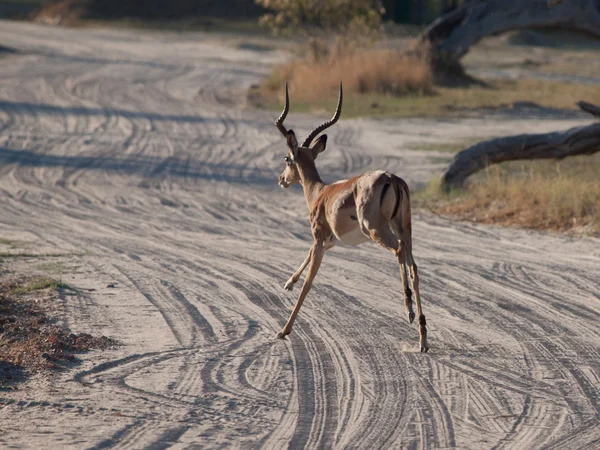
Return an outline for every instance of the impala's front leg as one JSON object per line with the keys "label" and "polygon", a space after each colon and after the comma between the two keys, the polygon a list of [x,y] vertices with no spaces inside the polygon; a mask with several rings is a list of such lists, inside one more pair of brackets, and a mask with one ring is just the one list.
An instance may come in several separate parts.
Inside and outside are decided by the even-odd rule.
{"label": "impala's front leg", "polygon": [[[312,247],[307,256],[302,264],[292,276],[288,280],[284,286],[284,289],[287,290],[292,291],[294,286],[298,281],[304,270],[310,261],[311,257]],[[326,245],[325,252],[334,246],[333,242]]]}
{"label": "impala's front leg", "polygon": [[[315,242],[311,248],[307,259],[310,263],[307,276],[302,287],[301,292],[294,308],[285,326],[277,335],[278,338],[282,339],[291,332],[294,322],[299,311],[306,296],[311,289],[313,280],[317,273],[321,264],[326,248],[326,244],[323,242]],[[302,270],[305,267],[301,267]]]}
{"label": "impala's front leg", "polygon": [[286,290],[292,291],[295,284],[299,279],[304,270],[310,261],[311,257],[312,249],[312,247],[307,256],[302,264],[286,283],[284,287],[285,291]]}

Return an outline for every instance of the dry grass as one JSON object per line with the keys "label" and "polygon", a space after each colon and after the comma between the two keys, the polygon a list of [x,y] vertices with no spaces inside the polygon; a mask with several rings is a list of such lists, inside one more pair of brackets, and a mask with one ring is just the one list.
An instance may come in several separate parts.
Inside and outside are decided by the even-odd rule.
{"label": "dry grass", "polygon": [[342,79],[345,93],[369,94],[374,93],[399,96],[429,94],[433,93],[433,75],[426,56],[409,55],[396,50],[370,48],[354,51],[334,51],[324,55],[315,55],[314,51],[307,57],[277,67],[271,77],[264,82],[263,89],[267,95],[280,95],[287,80],[295,102],[309,102],[319,99],[336,96]]}
{"label": "dry grass", "polygon": [[104,336],[95,337],[85,333],[75,334],[52,318],[57,309],[57,298],[60,291],[65,289],[74,290],[63,283],[46,277],[24,278],[8,278],[5,272],[0,282],[0,388],[15,388],[15,383],[24,381],[29,374],[44,372],[53,369],[59,369],[79,362],[76,354],[92,349],[104,349],[116,346],[117,342]]}
{"label": "dry grass", "polygon": [[561,162],[549,161],[513,162],[490,167],[474,178],[465,190],[444,195],[433,185],[420,195],[421,201],[438,213],[478,222],[517,226],[527,228],[555,230],[559,231],[578,230],[594,234],[600,232],[600,179],[597,174],[600,169],[600,153],[592,156],[582,156],[569,158]]}
{"label": "dry grass", "polygon": [[[514,80],[486,80],[487,86],[458,87],[454,88],[436,87],[432,95],[422,95],[412,94],[401,96],[377,93],[364,94],[347,92],[346,80],[344,76],[344,106],[342,116],[345,119],[358,116],[365,117],[465,117],[480,116],[482,109],[490,111],[499,109],[521,113],[517,106],[526,102],[536,103],[539,107],[578,110],[574,103],[582,99],[595,104],[600,104],[600,89],[595,85],[587,85],[553,81],[522,79]],[[309,100],[310,95],[305,95],[297,87],[290,93],[293,112],[330,113],[336,104],[338,84],[326,95]],[[280,111],[283,104],[283,86],[277,92],[263,87],[250,93],[250,100],[259,105],[263,105],[275,111]]]}

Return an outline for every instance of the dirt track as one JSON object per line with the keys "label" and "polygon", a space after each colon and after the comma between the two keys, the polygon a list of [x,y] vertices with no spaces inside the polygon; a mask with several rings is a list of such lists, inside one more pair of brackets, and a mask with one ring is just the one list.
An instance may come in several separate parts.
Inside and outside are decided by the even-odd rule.
{"label": "dirt track", "polygon": [[[275,179],[283,167],[284,146],[270,113],[244,107],[244,88],[257,81],[282,54],[200,34],[155,34],[109,30],[70,30],[1,22],[0,42],[21,52],[0,58],[0,237],[25,241],[38,252],[73,254],[65,260],[78,267],[68,282],[94,291],[64,300],[69,324],[74,330],[112,336],[125,343],[121,350],[90,353],[80,365],[50,384],[36,380],[30,388],[0,395],[6,405],[0,411],[0,444],[29,448],[214,448],[218,447],[313,448],[595,448],[600,440],[600,241],[450,222],[421,212],[414,216],[414,254],[420,269],[422,295],[429,326],[430,354],[417,354],[418,332],[405,319],[397,266],[392,256],[374,245],[335,249],[328,254],[288,341],[273,339],[285,321],[299,291],[285,292],[281,286],[302,261],[310,244],[306,205],[299,189],[280,190]],[[555,118],[485,118],[457,120],[343,120],[330,131],[330,146],[318,166],[327,181],[382,167],[404,177],[415,188],[442,168],[447,154],[410,150],[411,145],[511,133],[550,131],[583,122]],[[323,118],[290,114],[287,122],[302,134]]]}

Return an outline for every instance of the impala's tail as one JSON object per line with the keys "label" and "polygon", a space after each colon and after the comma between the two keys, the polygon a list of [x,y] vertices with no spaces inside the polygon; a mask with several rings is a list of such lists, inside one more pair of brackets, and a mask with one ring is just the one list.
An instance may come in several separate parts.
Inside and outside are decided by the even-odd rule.
{"label": "impala's tail", "polygon": [[380,209],[382,217],[387,221],[391,220],[396,214],[400,203],[401,198],[397,188],[396,184],[392,178],[388,174],[389,180],[381,187],[380,202]]}
{"label": "impala's tail", "polygon": [[[398,239],[403,239],[404,231],[411,232],[411,219],[410,196],[407,184],[400,177],[393,176],[393,181],[390,185],[390,188],[393,188],[395,202],[390,214],[386,217],[389,223],[391,230]],[[390,192],[392,189],[388,189]],[[382,214],[384,211],[382,208]]]}
{"label": "impala's tail", "polygon": [[384,184],[381,190],[380,208],[382,216],[388,221],[399,217],[399,213],[403,215],[407,213],[410,215],[410,203],[408,186],[406,184],[402,179],[389,173],[389,181]]}

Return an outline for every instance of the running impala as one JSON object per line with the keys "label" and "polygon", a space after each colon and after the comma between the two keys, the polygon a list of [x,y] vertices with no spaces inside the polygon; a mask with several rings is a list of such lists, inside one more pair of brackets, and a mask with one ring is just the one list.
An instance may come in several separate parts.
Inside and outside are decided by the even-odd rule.
{"label": "running impala", "polygon": [[[315,128],[300,146],[292,129],[287,130],[283,124],[289,110],[289,97],[287,83],[284,109],[275,124],[286,139],[288,150],[285,160],[286,166],[279,178],[280,187],[286,188],[299,182],[302,186],[310,214],[310,220],[314,242],[305,260],[283,287],[291,291],[307,265],[308,272],[296,304],[286,324],[276,337],[283,339],[290,333],[297,315],[319,269],[325,252],[337,244],[359,245],[370,240],[375,241],[395,255],[400,266],[400,273],[404,291],[404,300],[409,323],[413,323],[415,316],[412,305],[412,292],[415,298],[419,327],[421,352],[428,352],[426,321],[421,306],[417,268],[412,255],[410,198],[408,186],[402,179],[391,173],[383,171],[371,171],[347,180],[340,180],[327,186],[320,177],[315,164],[318,155],[326,150],[327,136],[323,134],[311,145],[314,139],[322,132],[336,123],[340,117],[343,98],[342,85],[340,84],[338,104],[332,119]],[[413,291],[409,288],[407,272],[412,282]]]}

